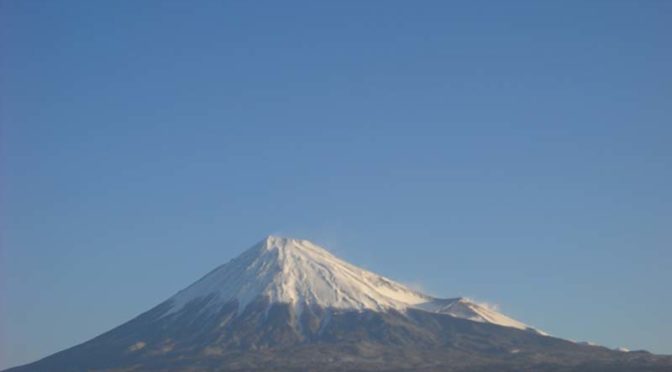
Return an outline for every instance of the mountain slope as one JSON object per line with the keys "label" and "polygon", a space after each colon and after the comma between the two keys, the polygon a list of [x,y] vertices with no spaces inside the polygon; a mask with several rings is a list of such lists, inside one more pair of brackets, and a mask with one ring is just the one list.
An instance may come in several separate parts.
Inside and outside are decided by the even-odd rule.
{"label": "mountain slope", "polygon": [[547,336],[517,321],[465,299],[437,299],[342,261],[316,245],[302,240],[269,237],[230,262],[217,268],[195,283],[159,305],[128,322],[91,340],[28,365],[8,370],[13,372],[36,371],[206,371],[251,370],[341,371],[346,370],[423,370],[427,371],[498,370],[534,371],[547,370],[670,370],[672,359],[643,352],[618,352],[597,346],[583,345]]}
{"label": "mountain slope", "polygon": [[342,261],[324,249],[308,241],[270,236],[227,264],[221,266],[185,290],[179,293],[170,300],[174,302],[173,311],[177,311],[191,300],[214,294],[211,306],[237,299],[241,311],[254,299],[260,296],[268,298],[271,303],[287,303],[293,306],[317,306],[342,309],[371,310],[402,309],[431,300],[429,296],[421,294],[395,282]]}
{"label": "mountain slope", "polygon": [[171,304],[170,314],[179,311],[192,301],[209,297],[205,310],[215,311],[227,302],[237,301],[239,311],[243,311],[250,302],[260,297],[265,298],[271,303],[285,303],[300,310],[306,306],[339,309],[385,311],[392,309],[402,311],[412,308],[447,314],[476,321],[487,322],[522,329],[533,329],[524,324],[463,298],[439,299],[420,293],[392,280],[350,264],[336,257],[323,248],[305,240],[270,236],[228,263],[217,268],[195,283],[168,300]]}

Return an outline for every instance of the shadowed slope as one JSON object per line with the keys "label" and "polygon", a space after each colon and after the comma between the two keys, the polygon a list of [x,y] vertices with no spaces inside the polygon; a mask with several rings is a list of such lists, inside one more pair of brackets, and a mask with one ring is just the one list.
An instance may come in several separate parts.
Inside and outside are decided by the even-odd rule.
{"label": "shadowed slope", "polygon": [[189,287],[149,311],[122,325],[91,340],[28,365],[7,370],[12,372],[43,371],[171,371],[282,370],[310,371],[351,370],[514,370],[518,371],[565,370],[671,370],[671,358],[640,352],[619,352],[596,346],[583,345],[547,336],[515,320],[464,299],[439,299],[419,293],[391,280],[349,264],[308,241],[269,237],[230,262],[217,268]]}

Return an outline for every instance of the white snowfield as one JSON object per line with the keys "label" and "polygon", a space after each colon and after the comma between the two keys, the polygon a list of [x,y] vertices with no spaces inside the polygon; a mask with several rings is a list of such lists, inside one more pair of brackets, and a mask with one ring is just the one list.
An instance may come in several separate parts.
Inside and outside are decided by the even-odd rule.
{"label": "white snowfield", "polygon": [[236,258],[214,270],[192,285],[178,293],[170,299],[173,307],[166,315],[179,311],[189,302],[196,299],[211,298],[206,307],[216,309],[231,301],[237,301],[241,313],[249,303],[263,296],[272,303],[287,303],[300,310],[306,306],[316,306],[329,309],[386,311],[392,309],[402,312],[410,308],[451,315],[455,317],[532,331],[541,332],[495,311],[463,298],[440,299],[421,293],[389,279],[350,264],[336,257],[323,248],[306,240],[270,236]]}

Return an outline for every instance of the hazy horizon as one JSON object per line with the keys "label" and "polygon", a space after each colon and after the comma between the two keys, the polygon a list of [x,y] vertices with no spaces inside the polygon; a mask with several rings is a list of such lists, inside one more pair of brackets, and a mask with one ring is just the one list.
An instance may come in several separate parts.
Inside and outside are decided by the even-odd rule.
{"label": "hazy horizon", "polygon": [[672,146],[671,3],[623,1],[567,2],[355,2],[319,3],[167,2],[5,1],[0,4],[0,109],[2,166],[0,252],[0,369],[27,363],[95,337],[149,309],[270,234],[310,239],[355,264],[440,297],[466,296],[499,308],[502,312],[557,337],[672,355],[672,296],[668,295],[672,276]]}

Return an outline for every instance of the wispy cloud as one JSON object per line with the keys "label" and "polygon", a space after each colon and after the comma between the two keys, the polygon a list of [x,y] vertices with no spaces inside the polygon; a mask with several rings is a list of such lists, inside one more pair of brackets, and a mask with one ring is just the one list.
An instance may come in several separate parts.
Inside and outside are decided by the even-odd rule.
{"label": "wispy cloud", "polygon": [[495,303],[478,300],[472,297],[464,297],[469,301],[475,303],[478,305],[490,310],[499,312],[500,306],[501,305]]}

